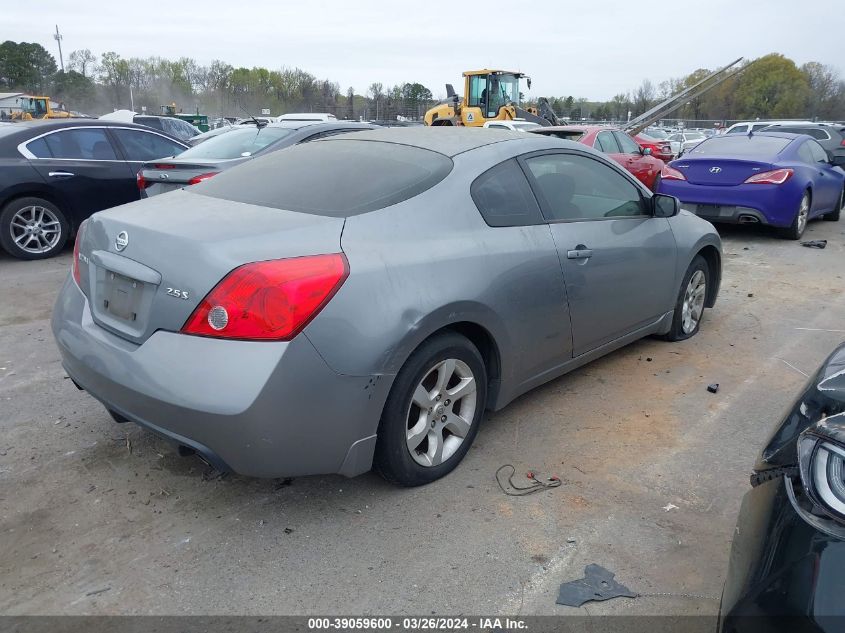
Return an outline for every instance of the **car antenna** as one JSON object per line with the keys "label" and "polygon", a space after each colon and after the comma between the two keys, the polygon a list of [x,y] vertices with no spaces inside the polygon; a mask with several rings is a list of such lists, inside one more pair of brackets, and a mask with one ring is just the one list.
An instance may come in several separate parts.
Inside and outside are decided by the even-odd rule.
{"label": "car antenna", "polygon": [[268,124],[266,122],[262,122],[256,119],[256,117],[246,110],[240,102],[238,102],[238,106],[243,112],[247,114],[252,121],[256,124],[258,130],[259,130]]}

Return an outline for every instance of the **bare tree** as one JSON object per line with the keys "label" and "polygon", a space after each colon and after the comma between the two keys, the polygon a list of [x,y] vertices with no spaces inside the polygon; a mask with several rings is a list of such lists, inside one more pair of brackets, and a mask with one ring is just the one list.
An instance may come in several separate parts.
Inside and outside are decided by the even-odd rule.
{"label": "bare tree", "polygon": [[97,59],[89,49],[80,49],[72,52],[69,57],[68,62],[68,70],[74,70],[85,77],[89,77],[94,74],[94,70]]}

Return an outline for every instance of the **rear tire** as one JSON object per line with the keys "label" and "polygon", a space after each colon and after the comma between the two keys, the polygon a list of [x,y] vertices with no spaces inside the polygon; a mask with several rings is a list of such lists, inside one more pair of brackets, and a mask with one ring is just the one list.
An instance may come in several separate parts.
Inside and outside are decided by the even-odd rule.
{"label": "rear tire", "polygon": [[39,197],[22,197],[8,203],[0,214],[0,244],[11,256],[25,260],[43,259],[55,256],[62,250],[69,236],[70,226],[64,214],[52,203]]}
{"label": "rear tire", "polygon": [[845,190],[844,188],[840,198],[840,202],[838,208],[834,211],[828,213],[823,216],[823,219],[829,221],[839,221],[840,217],[841,211],[845,205]]}
{"label": "rear tire", "polygon": [[413,352],[398,374],[387,399],[380,423],[374,457],[374,469],[388,481],[401,486],[417,486],[429,483],[447,474],[455,468],[468,451],[477,433],[485,409],[487,392],[487,372],[479,351],[466,337],[453,332],[445,332],[429,339]]}
{"label": "rear tire", "polygon": [[697,255],[691,263],[682,281],[676,302],[670,331],[663,336],[664,340],[675,342],[685,340],[697,334],[700,328],[710,283],[710,272],[706,261],[701,255]]}
{"label": "rear tire", "polygon": [[790,227],[780,229],[779,234],[783,239],[797,240],[801,239],[806,228],[809,216],[811,200],[810,192],[806,191],[803,196],[797,210],[796,215]]}

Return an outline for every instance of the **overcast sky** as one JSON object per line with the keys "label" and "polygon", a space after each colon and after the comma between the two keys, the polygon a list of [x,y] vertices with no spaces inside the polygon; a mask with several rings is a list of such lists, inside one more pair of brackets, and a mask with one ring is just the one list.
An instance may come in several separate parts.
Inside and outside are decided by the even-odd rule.
{"label": "overcast sky", "polygon": [[442,98],[447,82],[459,87],[463,70],[486,67],[527,72],[533,79],[530,97],[571,95],[600,101],[636,88],[646,77],[655,82],[685,75],[698,68],[717,68],[741,56],[751,58],[778,51],[801,64],[810,60],[830,64],[845,75],[845,2],[838,0],[703,0],[696,2],[645,3],[628,0],[533,2],[503,1],[428,3],[416,1],[324,0],[275,1],[251,0],[244,2],[213,0],[132,3],[43,0],[36,2],[4,0],[0,18],[0,40],[39,42],[59,59],[52,33],[59,24],[65,58],[75,49],[89,48],[97,55],[112,50],[125,57],[192,57],[204,65],[217,58],[235,66],[296,67],[339,83],[342,93],[351,85],[361,95],[374,80],[387,86],[417,80]]}

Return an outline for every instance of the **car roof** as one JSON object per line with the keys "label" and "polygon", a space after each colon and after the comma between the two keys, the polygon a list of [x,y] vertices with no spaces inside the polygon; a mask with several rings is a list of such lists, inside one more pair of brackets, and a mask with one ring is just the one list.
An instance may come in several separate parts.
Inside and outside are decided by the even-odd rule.
{"label": "car roof", "polygon": [[349,121],[340,121],[334,120],[330,121],[314,120],[305,121],[295,120],[290,120],[270,123],[262,127],[273,128],[294,129],[307,128],[310,130],[335,129],[360,129],[364,130],[377,128],[378,126],[367,122]]}
{"label": "car roof", "polygon": [[319,142],[334,142],[340,140],[351,140],[374,141],[412,146],[436,152],[451,157],[490,144],[509,141],[519,141],[525,135],[516,135],[512,131],[480,128],[437,126],[417,126],[400,128],[384,128],[360,132],[351,137],[346,135],[324,139]]}
{"label": "car roof", "polygon": [[[148,132],[152,129],[143,125],[127,122],[95,119],[91,118],[67,118],[65,119],[42,120],[19,122],[6,126],[0,126],[0,138],[4,139],[13,138],[15,143],[24,142],[35,136],[54,130],[67,128],[91,126],[100,127],[117,127],[144,130]],[[184,146],[188,144],[183,141],[159,130],[152,131]]]}

